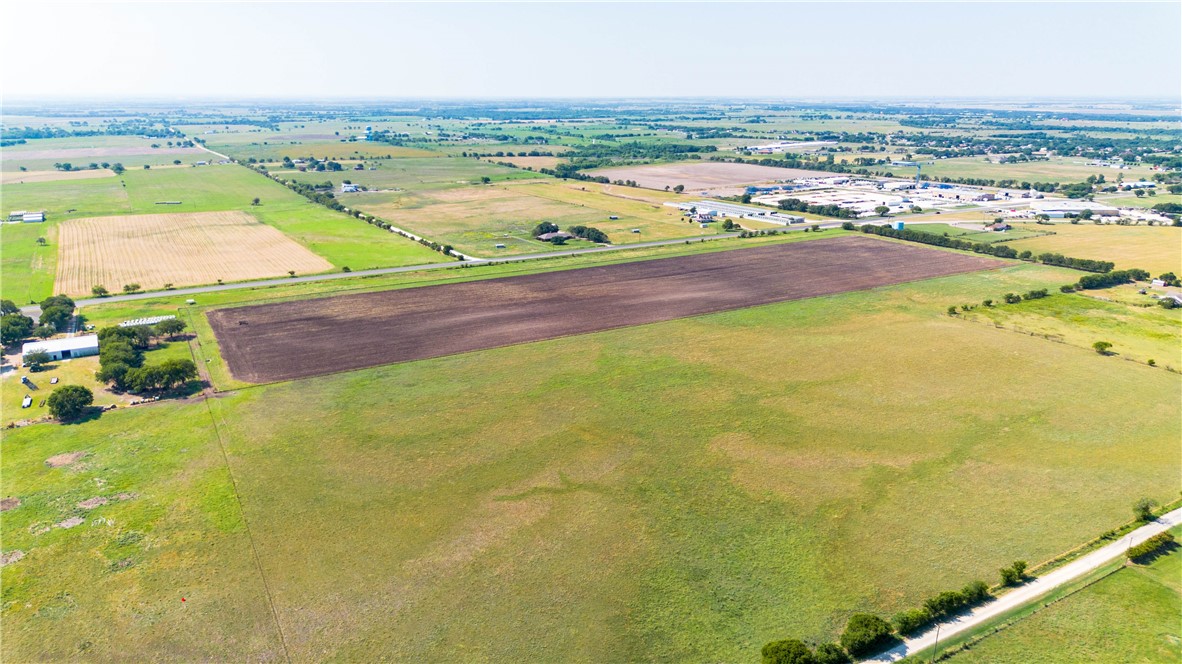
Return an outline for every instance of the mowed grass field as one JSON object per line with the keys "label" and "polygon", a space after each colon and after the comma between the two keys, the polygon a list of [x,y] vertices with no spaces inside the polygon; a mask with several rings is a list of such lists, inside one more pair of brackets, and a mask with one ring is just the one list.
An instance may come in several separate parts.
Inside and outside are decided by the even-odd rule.
{"label": "mowed grass field", "polygon": [[1050,664],[1152,662],[1170,663],[1182,660],[1182,632],[1179,628],[1179,616],[1182,612],[1182,551],[1176,549],[1146,564],[1128,566],[1006,629],[989,636],[948,660],[956,664],[986,663],[993,664],[1021,664],[1037,662]]}
{"label": "mowed grass field", "polygon": [[1118,269],[1139,268],[1150,271],[1154,276],[1169,271],[1182,275],[1182,228],[1167,226],[1123,226],[1112,224],[1099,225],[1082,222],[1078,224],[1065,223],[1046,226],[1031,224],[1013,224],[1015,230],[1052,230],[1055,234],[1010,242],[1008,245],[1019,251],[1030,250],[1036,254],[1047,252],[1059,253],[1073,257],[1113,261]]}
{"label": "mowed grass field", "polygon": [[89,295],[93,285],[103,285],[116,292],[126,284],[137,284],[145,290],[212,283],[216,281],[240,281],[282,276],[289,273],[310,274],[331,271],[333,265],[270,226],[241,211],[135,215],[68,220],[60,224],[58,269],[54,287],[55,294]]}
{"label": "mowed grass field", "polygon": [[[1153,405],[1182,399],[1178,375],[944,315],[945,303],[1062,284],[1071,273],[1032,264],[1010,268],[247,389],[206,401],[117,411],[77,427],[38,426],[7,434],[2,493],[25,501],[4,516],[5,548],[26,556],[4,568],[4,659],[116,658],[127,652],[187,659],[281,659],[245,534],[247,523],[292,660],[754,661],[763,642],[788,636],[830,641],[855,610],[891,613],[995,570],[1013,559],[1042,560],[1127,520],[1130,502],[1145,494],[1166,501],[1178,492],[1177,416]],[[67,451],[89,451],[80,470],[48,469],[45,458]],[[141,495],[83,513],[75,503],[108,491]],[[244,510],[239,514],[217,444],[220,435]],[[75,515],[85,523],[36,535],[36,527]]]}
{"label": "mowed grass field", "polygon": [[[376,170],[346,170],[338,172],[307,172],[274,170],[275,174],[282,178],[314,184],[331,181],[339,188],[340,183],[347,180],[374,190],[400,189],[414,191],[421,191],[461,187],[480,183],[482,177],[488,177],[493,182],[524,179],[535,179],[539,177],[536,173],[497,165],[480,159],[455,157],[436,156],[423,158],[415,157],[367,162],[367,166],[376,166]],[[348,196],[342,196],[342,200],[348,200]]]}
{"label": "mowed grass field", "polygon": [[104,161],[111,164],[122,163],[127,169],[140,168],[146,164],[151,166],[170,165],[177,159],[185,165],[217,158],[200,148],[183,148],[166,145],[169,139],[155,138],[148,139],[136,136],[113,136],[102,135],[30,140],[25,144],[4,147],[4,160],[0,167],[7,176],[19,174],[21,168],[31,171],[45,171],[54,170],[54,163],[70,163],[74,168],[85,169],[92,163],[100,166]]}
{"label": "mowed grass field", "polygon": [[[57,267],[58,223],[67,219],[161,213],[190,213],[240,210],[275,228],[338,268],[360,269],[434,262],[440,255],[406,239],[308,201],[287,188],[245,168],[230,165],[192,168],[130,170],[118,178],[29,183],[1,187],[6,205],[14,209],[46,210],[48,221],[43,224],[0,224],[0,247],[2,251],[0,286],[4,297],[21,303],[50,296]],[[162,201],[179,201],[180,205],[157,205]],[[47,245],[37,243],[37,237],[46,237]],[[251,204],[254,197],[262,199],[258,207]]]}
{"label": "mowed grass field", "polygon": [[[601,229],[616,244],[667,239],[709,236],[720,232],[717,224],[707,230],[686,222],[679,210],[662,204],[666,199],[648,192],[591,183],[572,183],[546,180],[409,192],[349,194],[341,198],[349,204],[413,232],[453,245],[462,251],[483,257],[531,253],[553,249],[554,245],[534,240],[531,231],[540,222],[549,221],[564,229],[579,224]],[[588,245],[578,241],[567,244],[574,247]]]}
{"label": "mowed grass field", "polygon": [[1118,177],[1123,175],[1125,180],[1150,179],[1154,171],[1144,165],[1122,170],[1101,166],[1090,166],[1084,159],[1054,157],[1046,161],[1036,161],[1007,164],[1000,164],[995,161],[985,161],[985,157],[962,157],[930,161],[922,160],[922,173],[934,179],[942,177],[975,178],[1000,180],[1013,179],[1021,181],[1066,183],[1083,181],[1089,176],[1104,175],[1106,180],[1115,183]]}

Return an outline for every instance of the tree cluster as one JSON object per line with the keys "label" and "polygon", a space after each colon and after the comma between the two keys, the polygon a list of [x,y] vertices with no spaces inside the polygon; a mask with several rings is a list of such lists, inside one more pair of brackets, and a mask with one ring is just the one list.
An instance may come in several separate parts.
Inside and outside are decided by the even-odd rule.
{"label": "tree cluster", "polygon": [[568,232],[578,237],[595,243],[608,244],[610,240],[607,234],[596,228],[579,225],[568,227]]}
{"label": "tree cluster", "polygon": [[177,319],[169,319],[155,326],[109,327],[99,331],[100,352],[99,356],[100,368],[96,375],[97,380],[112,384],[115,389],[134,393],[169,390],[197,378],[196,365],[190,359],[170,359],[154,365],[144,365],[144,350],[149,347],[153,338],[157,336],[174,336],[185,328],[184,322]]}
{"label": "tree cluster", "polygon": [[824,216],[846,219],[857,218],[858,212],[848,208],[844,208],[836,204],[820,205],[813,205],[799,199],[793,198],[788,198],[779,201],[778,205],[782,210],[804,212]]}

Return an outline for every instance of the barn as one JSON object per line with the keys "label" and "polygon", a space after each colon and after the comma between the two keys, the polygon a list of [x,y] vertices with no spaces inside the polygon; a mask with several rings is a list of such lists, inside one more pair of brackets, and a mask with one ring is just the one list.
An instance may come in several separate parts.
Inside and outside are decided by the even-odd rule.
{"label": "barn", "polygon": [[29,342],[24,344],[22,348],[22,358],[30,353],[40,351],[46,352],[53,361],[58,360],[97,355],[99,351],[99,344],[97,335],[92,334],[82,336],[60,339]]}

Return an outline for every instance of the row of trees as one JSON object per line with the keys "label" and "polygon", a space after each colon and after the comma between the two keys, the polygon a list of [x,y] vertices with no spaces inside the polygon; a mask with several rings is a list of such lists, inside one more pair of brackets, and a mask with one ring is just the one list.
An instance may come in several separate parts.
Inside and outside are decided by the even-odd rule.
{"label": "row of trees", "polygon": [[945,591],[925,600],[921,607],[897,613],[892,619],[893,628],[901,635],[913,634],[937,621],[953,615],[992,598],[988,585],[983,581],[978,580],[968,584],[962,590]]}
{"label": "row of trees", "polygon": [[[1080,278],[1078,282],[1069,288],[1072,290],[1085,290],[1100,289],[1131,282],[1148,280],[1150,276],[1148,272],[1141,269],[1133,268],[1125,270],[1116,270],[1100,274],[1086,275]],[[1066,287],[1060,290],[1066,291]]]}
{"label": "row of trees", "polygon": [[975,243],[947,236],[921,232],[910,229],[897,230],[884,225],[866,224],[860,227],[861,232],[926,244],[963,250],[1005,258],[1018,258],[1018,252],[1012,248],[1001,244]]}
{"label": "row of trees", "polygon": [[792,198],[780,200],[778,204],[781,210],[803,212],[825,216],[846,219],[850,219],[857,218],[858,214],[857,211],[839,206],[835,204],[821,205],[812,205],[800,199]]}

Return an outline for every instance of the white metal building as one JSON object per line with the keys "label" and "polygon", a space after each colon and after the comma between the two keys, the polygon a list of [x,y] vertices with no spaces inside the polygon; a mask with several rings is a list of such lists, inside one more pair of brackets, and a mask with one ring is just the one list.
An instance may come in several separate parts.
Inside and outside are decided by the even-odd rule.
{"label": "white metal building", "polygon": [[99,353],[99,342],[96,334],[68,338],[28,342],[22,346],[22,358],[31,352],[44,351],[50,356],[51,360],[58,360],[95,355]]}

